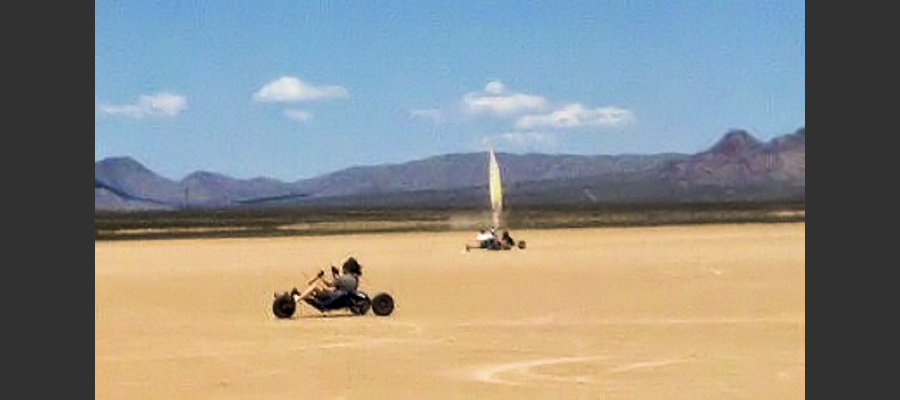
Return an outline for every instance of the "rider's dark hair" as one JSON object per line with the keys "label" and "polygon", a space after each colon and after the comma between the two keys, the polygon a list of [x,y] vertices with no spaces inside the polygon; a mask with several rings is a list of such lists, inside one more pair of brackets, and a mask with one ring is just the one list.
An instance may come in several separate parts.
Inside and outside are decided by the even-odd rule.
{"label": "rider's dark hair", "polygon": [[347,272],[352,273],[356,275],[360,275],[362,274],[361,270],[361,266],[354,257],[349,257],[347,261],[344,262],[342,269]]}

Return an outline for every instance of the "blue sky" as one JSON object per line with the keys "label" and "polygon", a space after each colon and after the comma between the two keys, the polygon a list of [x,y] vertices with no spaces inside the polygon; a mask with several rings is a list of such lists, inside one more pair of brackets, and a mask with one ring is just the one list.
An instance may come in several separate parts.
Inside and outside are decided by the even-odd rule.
{"label": "blue sky", "polygon": [[391,1],[95,1],[95,159],[129,155],[161,175],[176,180],[200,169],[242,178],[265,176],[289,182],[358,165],[404,162],[441,154],[483,151],[492,146],[500,152],[591,154],[695,152],[709,147],[731,128],[745,129],[763,141],[805,126],[805,1],[457,1],[435,2]]}

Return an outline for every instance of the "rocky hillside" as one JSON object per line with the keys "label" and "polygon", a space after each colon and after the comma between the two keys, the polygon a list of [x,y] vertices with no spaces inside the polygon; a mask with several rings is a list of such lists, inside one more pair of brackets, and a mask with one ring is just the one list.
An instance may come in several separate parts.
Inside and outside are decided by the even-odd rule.
{"label": "rocky hillside", "polygon": [[[650,155],[599,155],[595,156],[497,153],[506,190],[506,201],[510,204],[570,204],[608,202],[664,202],[802,200],[805,196],[805,128],[763,143],[744,130],[730,131],[709,149],[692,155],[670,153]],[[126,157],[105,159],[95,164],[95,210],[177,209],[203,207],[260,207],[306,205],[361,206],[481,206],[487,199],[486,152],[442,155],[400,164],[354,167],[310,179],[287,182],[266,178],[242,180],[211,172],[194,172],[178,182],[161,177],[131,158]]]}

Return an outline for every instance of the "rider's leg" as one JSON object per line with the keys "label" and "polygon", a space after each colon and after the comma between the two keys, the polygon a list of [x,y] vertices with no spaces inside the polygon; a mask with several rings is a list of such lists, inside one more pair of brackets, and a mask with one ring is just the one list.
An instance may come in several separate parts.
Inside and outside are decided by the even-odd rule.
{"label": "rider's leg", "polygon": [[317,300],[321,306],[326,307],[338,299],[346,295],[346,293],[342,291],[338,290],[334,290],[329,293],[325,294],[324,293],[322,297],[318,297]]}
{"label": "rider's leg", "polygon": [[314,291],[315,292],[319,289],[318,285],[318,281],[312,284],[304,290],[304,291],[300,293],[300,297],[301,299],[306,298],[311,295],[314,295]]}

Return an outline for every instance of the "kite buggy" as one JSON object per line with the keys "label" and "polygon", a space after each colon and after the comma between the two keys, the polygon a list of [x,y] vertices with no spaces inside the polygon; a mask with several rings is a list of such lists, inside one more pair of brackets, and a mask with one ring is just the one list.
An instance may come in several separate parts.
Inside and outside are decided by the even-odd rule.
{"label": "kite buggy", "polygon": [[325,279],[325,271],[321,270],[314,278],[307,282],[307,288],[301,292],[295,287],[290,292],[275,293],[272,309],[277,318],[291,318],[295,312],[298,303],[302,301],[322,313],[348,309],[353,315],[364,315],[371,309],[377,316],[386,316],[391,314],[394,308],[394,301],[391,295],[385,292],[381,292],[370,298],[366,293],[358,289],[358,279],[361,274],[361,267],[354,258],[350,257],[344,264],[340,273],[335,266],[331,267],[332,280]]}

